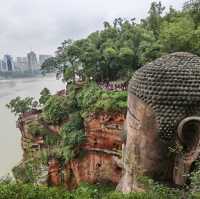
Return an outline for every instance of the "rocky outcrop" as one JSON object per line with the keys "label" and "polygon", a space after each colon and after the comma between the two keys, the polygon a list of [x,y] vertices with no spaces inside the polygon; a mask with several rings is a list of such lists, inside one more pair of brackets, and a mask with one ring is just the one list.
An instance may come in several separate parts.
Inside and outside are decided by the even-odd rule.
{"label": "rocky outcrop", "polygon": [[86,142],[83,147],[85,149],[90,149],[94,148],[99,149],[106,149],[115,152],[118,150],[121,150],[122,144],[122,140],[121,135],[122,137],[123,124],[125,119],[124,115],[119,113],[117,114],[109,114],[103,113],[97,116],[95,115],[89,118],[85,121],[85,130],[87,138]]}
{"label": "rocky outcrop", "polygon": [[21,115],[19,117],[16,124],[17,128],[19,128],[21,133],[21,145],[23,153],[23,160],[25,160],[29,157],[26,156],[30,156],[32,154],[42,146],[43,144],[44,143],[42,138],[40,137],[33,137],[31,133],[29,132],[28,131],[28,124],[31,122],[40,120],[39,119],[39,115],[40,117],[41,111],[39,110],[33,110],[35,111],[28,112]]}
{"label": "rocky outcrop", "polygon": [[102,182],[110,182],[116,185],[118,183],[121,176],[122,169],[118,166],[117,162],[114,161],[114,157],[121,157],[122,137],[121,139],[124,120],[124,115],[120,114],[105,114],[96,115],[86,120],[85,123],[86,142],[84,144],[81,148],[84,152],[83,157],[75,159],[70,162],[72,172],[76,179],[77,184],[80,184],[80,182],[87,182],[91,183]]}
{"label": "rocky outcrop", "polygon": [[116,163],[113,159],[114,154],[110,154],[104,151],[92,151],[88,150],[84,156],[80,159],[73,160],[70,165],[73,173],[75,177],[77,185],[78,185],[82,182],[95,183],[100,182],[105,183],[103,182],[108,182],[117,185],[121,177],[121,169]]}
{"label": "rocky outcrop", "polygon": [[[49,185],[54,186],[58,186],[64,184],[67,188],[71,190],[77,186],[82,182],[92,183],[103,182],[109,182],[117,185],[121,177],[122,169],[115,160],[121,157],[121,150],[123,142],[122,139],[123,124],[125,119],[124,115],[120,113],[114,113],[110,114],[102,113],[97,115],[93,114],[84,121],[86,140],[79,148],[80,153],[73,159],[64,164],[60,162],[57,158],[51,157],[48,161],[48,175],[46,181]],[[20,128],[22,135],[22,148],[24,152],[23,161],[27,160],[30,156],[34,157],[35,151],[36,151],[49,147],[44,144],[44,138],[40,136],[36,137],[32,136],[27,127],[30,122],[39,120],[41,112],[39,111],[26,114],[19,118],[18,123],[18,127]],[[52,133],[58,134],[60,127],[47,124],[44,125],[50,130],[51,134]]]}

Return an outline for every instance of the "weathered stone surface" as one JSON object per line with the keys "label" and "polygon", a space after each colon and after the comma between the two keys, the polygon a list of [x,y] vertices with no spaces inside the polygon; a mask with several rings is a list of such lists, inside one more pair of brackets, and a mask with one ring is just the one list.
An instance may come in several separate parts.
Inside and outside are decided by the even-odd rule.
{"label": "weathered stone surface", "polygon": [[127,136],[126,147],[124,153],[124,167],[125,173],[118,186],[121,191],[126,192],[136,191],[138,188],[136,180],[137,175],[147,175],[158,178],[161,174],[163,179],[167,175],[168,169],[169,164],[167,164],[167,150],[164,143],[160,140],[159,134],[157,132],[158,124],[155,117],[154,113],[150,107],[142,102],[139,98],[129,93],[129,98],[128,98],[130,110],[127,115]]}
{"label": "weathered stone surface", "polygon": [[[92,183],[99,182],[110,182],[114,184],[118,183],[122,173],[122,169],[115,160],[116,157],[120,158],[121,154],[122,140],[122,133],[125,116],[120,113],[116,113],[110,114],[102,113],[98,115],[95,115],[85,120],[85,128],[86,140],[84,144],[80,147],[80,152],[85,151],[79,157],[75,159],[70,161],[63,166],[57,159],[51,158],[48,163],[48,178],[45,182],[52,186],[58,186],[63,184],[70,190],[78,186],[82,182]],[[18,127],[20,128],[22,135],[22,148],[24,152],[24,156],[23,158],[24,162],[28,157],[27,155],[28,153],[30,158],[30,152],[34,158],[35,150],[45,149],[44,141],[42,137],[32,137],[30,132],[28,132],[27,124],[30,122],[39,120],[40,116],[40,112],[28,114],[20,118],[18,122]],[[49,129],[51,133],[58,134],[61,127],[45,124],[45,127]]]}
{"label": "weathered stone surface", "polygon": [[119,181],[121,177],[121,170],[113,160],[113,156],[99,151],[100,152],[87,151],[83,158],[78,159],[71,161],[71,168],[75,177],[77,185],[78,185],[82,182],[93,183],[102,182],[102,183],[106,182],[110,182],[116,185]]}
{"label": "weathered stone surface", "polygon": [[23,152],[23,159],[24,161],[29,157],[31,156],[31,153],[34,154],[34,152],[40,148],[43,144],[44,143],[42,137],[33,137],[29,131],[28,130],[28,125],[29,123],[34,121],[38,121],[39,117],[41,113],[40,109],[39,111],[35,110],[34,111],[25,113],[21,115],[18,119],[17,124],[17,126],[20,130],[22,136],[21,137],[21,145]]}
{"label": "weathered stone surface", "polygon": [[122,133],[123,125],[125,118],[123,114],[114,114],[113,115],[109,114],[102,114],[98,116],[93,117],[85,121],[85,126],[87,139],[85,144],[84,145],[84,149],[97,148],[111,150],[121,150],[122,142],[122,137],[121,139]]}
{"label": "weathered stone surface", "polygon": [[[136,178],[141,175],[147,175],[159,179],[165,180],[182,186],[186,180],[184,176],[189,172],[192,162],[196,159],[199,154],[200,142],[200,123],[198,119],[190,118],[184,125],[179,135],[177,129],[183,119],[193,116],[200,117],[200,57],[187,53],[173,53],[162,57],[144,66],[137,71],[135,73],[129,84],[129,89],[127,123],[127,141],[124,156],[124,174],[118,186],[119,189],[125,192],[135,191],[139,187]],[[198,155],[194,152],[198,150]],[[188,159],[192,160],[189,163]]]}
{"label": "weathered stone surface", "polygon": [[[70,161],[70,168],[71,169],[67,168],[68,173],[70,170],[71,174],[67,174],[75,179],[76,186],[83,182],[93,183],[100,182],[110,182],[114,184],[117,184],[121,178],[122,170],[114,159],[114,157],[118,157],[121,155],[122,139],[122,134],[123,124],[125,119],[124,115],[119,113],[115,114],[104,114],[96,115],[90,118],[88,118],[85,122],[86,143],[80,148],[83,152],[82,156],[74,160]],[[65,182],[70,188],[69,183]]]}

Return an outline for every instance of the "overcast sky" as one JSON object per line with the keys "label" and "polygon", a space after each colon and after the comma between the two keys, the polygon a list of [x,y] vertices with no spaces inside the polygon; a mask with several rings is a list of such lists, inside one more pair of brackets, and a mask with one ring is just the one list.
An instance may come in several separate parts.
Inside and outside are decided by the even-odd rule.
{"label": "overcast sky", "polygon": [[[59,44],[65,39],[71,38],[74,39],[80,38],[86,36],[91,32],[101,28],[104,21],[113,21],[113,19],[119,17],[131,19],[135,16],[138,20],[146,16],[151,2],[150,0],[1,0],[0,13],[0,57],[4,54],[8,53],[14,56],[24,56],[28,51],[33,50],[39,54],[53,54]],[[162,0],[164,6],[168,7],[171,5],[177,9],[181,9],[185,0]]]}

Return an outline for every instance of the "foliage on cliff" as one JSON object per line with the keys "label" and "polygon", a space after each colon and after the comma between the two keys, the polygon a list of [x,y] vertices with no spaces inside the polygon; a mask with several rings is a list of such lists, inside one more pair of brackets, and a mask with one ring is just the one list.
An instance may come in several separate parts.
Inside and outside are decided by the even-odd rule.
{"label": "foliage on cliff", "polygon": [[50,133],[48,129],[47,129],[40,123],[38,122],[40,121],[31,121],[28,125],[28,131],[33,137],[40,136],[45,136],[45,135]]}
{"label": "foliage on cliff", "polygon": [[29,133],[34,137],[32,138],[42,137],[44,141],[44,145],[45,144],[50,146],[55,145],[60,142],[60,136],[52,132],[46,127],[45,126],[41,121],[32,121],[28,124],[28,128],[27,128]]}
{"label": "foliage on cliff", "polygon": [[11,111],[12,112],[16,115],[27,112],[31,111],[33,107],[33,102],[34,98],[30,97],[27,97],[23,99],[22,98],[18,96],[19,97],[17,97],[13,99],[6,105]]}
{"label": "foliage on cliff", "polygon": [[48,88],[44,88],[40,93],[39,103],[42,105],[44,105],[50,97],[51,95],[50,90]]}
{"label": "foliage on cliff", "polygon": [[38,160],[40,159],[35,158],[37,159],[32,159],[28,161],[24,162],[19,165],[15,167],[14,167],[12,171],[14,176],[17,181],[25,183],[35,183],[38,178],[41,174],[41,170],[40,169],[42,165],[41,161]]}
{"label": "foliage on cliff", "polygon": [[84,135],[83,128],[84,130],[83,121],[78,111],[78,113],[74,113],[71,115],[70,116],[70,121],[65,124],[62,128],[60,133],[63,140],[66,145],[77,146],[81,144],[83,139],[84,139]]}
{"label": "foliage on cliff", "polygon": [[78,95],[77,98],[78,103],[81,109],[81,113],[83,117],[85,117],[92,113],[111,112],[109,113],[117,112],[121,112],[126,111],[127,105],[127,91],[122,91],[118,92],[112,91],[106,91],[97,86],[97,84],[93,83],[88,86],[88,85],[85,86]]}
{"label": "foliage on cliff", "polygon": [[80,145],[85,141],[85,137],[83,121],[82,117],[81,117],[79,112],[74,112],[76,113],[71,114],[69,120],[69,122],[65,123],[60,132],[62,140],[62,145],[61,145],[63,152],[63,156],[65,157],[65,161],[67,161],[74,158],[73,157],[78,153]]}
{"label": "foliage on cliff", "polygon": [[58,96],[54,95],[49,98],[45,104],[43,110],[43,117],[45,121],[54,124],[59,124],[66,119],[67,119],[70,106],[70,104],[68,102],[67,98],[66,98],[63,96]]}

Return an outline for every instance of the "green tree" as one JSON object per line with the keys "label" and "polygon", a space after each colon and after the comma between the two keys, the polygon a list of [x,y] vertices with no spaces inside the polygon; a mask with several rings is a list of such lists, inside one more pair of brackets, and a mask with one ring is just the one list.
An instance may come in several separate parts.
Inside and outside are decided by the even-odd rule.
{"label": "green tree", "polygon": [[44,105],[50,97],[51,95],[50,90],[46,88],[44,88],[40,93],[39,103],[42,105]]}
{"label": "green tree", "polygon": [[46,59],[42,65],[41,66],[41,70],[43,74],[51,72],[55,72],[55,71],[57,67],[57,61],[55,57],[51,57],[47,59]]}
{"label": "green tree", "polygon": [[53,95],[55,96],[52,96],[48,99],[43,108],[43,114],[42,112],[43,117],[46,122],[55,124],[59,124],[64,121],[68,116],[70,103],[69,105],[67,98],[63,96],[59,96]]}
{"label": "green tree", "polygon": [[195,0],[189,3],[189,5],[183,10],[187,13],[189,13],[193,20],[195,24],[196,29],[200,24],[200,2],[199,0]]}
{"label": "green tree", "polygon": [[76,42],[71,41],[73,40],[68,40],[63,42],[61,47],[59,49],[58,47],[57,56],[57,61],[59,65],[59,67],[58,74],[63,73],[65,82],[66,81],[70,81],[71,79],[74,83],[75,82],[77,73],[80,69],[80,65],[79,58],[80,50],[78,45],[76,45]]}
{"label": "green tree", "polygon": [[194,24],[192,20],[189,16],[184,16],[186,17],[177,18],[175,21],[171,22],[164,22],[162,25],[160,36],[160,41],[162,46],[162,50],[165,52],[187,51],[190,52],[192,51],[191,45],[192,37],[194,30]]}
{"label": "green tree", "polygon": [[190,52],[194,53],[200,56],[200,25],[198,28],[194,30],[191,34],[190,47],[191,47]]}
{"label": "green tree", "polygon": [[11,111],[12,112],[16,114],[14,115],[16,115],[27,112],[31,111],[33,107],[32,104],[33,106],[33,99],[35,99],[31,97],[27,97],[23,99],[22,98],[18,96],[19,97],[17,97],[13,99],[6,105],[8,109],[9,108]]}
{"label": "green tree", "polygon": [[152,31],[153,31],[154,36],[158,39],[159,37],[160,32],[160,28],[162,21],[162,14],[165,9],[165,7],[163,7],[161,1],[158,2],[158,3],[154,1],[154,2],[151,3],[150,9],[148,13],[149,15],[146,20],[143,21],[143,22],[146,26],[146,27]]}

